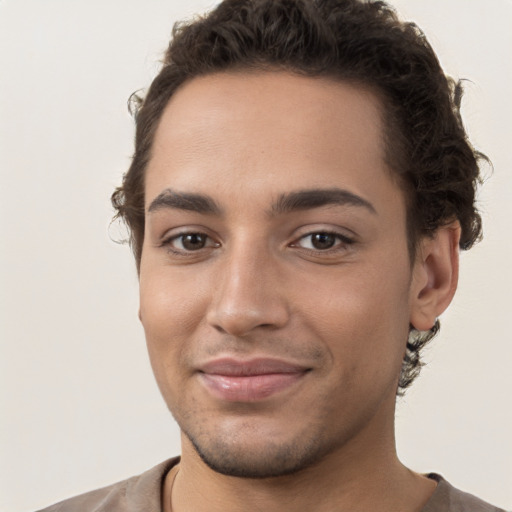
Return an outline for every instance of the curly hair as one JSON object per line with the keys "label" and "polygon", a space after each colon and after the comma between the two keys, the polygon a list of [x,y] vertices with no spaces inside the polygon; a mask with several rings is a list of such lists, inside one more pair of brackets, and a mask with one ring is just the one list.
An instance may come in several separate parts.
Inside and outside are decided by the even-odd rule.
{"label": "curly hair", "polygon": [[[476,188],[480,180],[479,162],[486,157],[473,149],[468,140],[460,117],[461,85],[445,75],[432,48],[416,24],[400,21],[394,10],[383,1],[361,0],[224,0],[211,12],[190,22],[175,24],[162,68],[144,97],[133,95],[129,101],[136,120],[135,152],[130,167],[112,196],[116,217],[124,220],[130,230],[130,243],[139,269],[145,225],[144,202],[144,173],[151,156],[152,142],[164,109],[177,88],[195,77],[230,70],[281,70],[312,77],[324,77],[361,84],[373,90],[383,102],[384,110],[386,161],[405,193],[407,208],[407,232],[410,257],[413,262],[418,240],[431,235],[441,226],[458,219],[461,227],[460,248],[469,249],[481,236],[481,219],[475,205]],[[420,333],[411,328],[399,383],[399,394],[412,383],[422,364],[418,353],[439,329],[437,321],[432,331]]]}

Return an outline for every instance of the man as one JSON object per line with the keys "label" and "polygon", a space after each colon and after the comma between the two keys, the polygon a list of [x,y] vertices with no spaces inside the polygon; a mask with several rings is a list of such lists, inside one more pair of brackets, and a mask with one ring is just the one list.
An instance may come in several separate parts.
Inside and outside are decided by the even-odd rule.
{"label": "man", "polygon": [[143,510],[186,511],[276,510],[489,511],[498,509],[451,487],[441,476],[417,474],[399,463],[394,437],[395,400],[419,374],[421,349],[439,328],[438,317],[448,307],[457,287],[459,248],[469,249],[481,234],[480,217],[474,205],[480,155],[468,144],[458,111],[461,87],[445,77],[431,48],[416,27],[401,23],[384,3],[355,1],[227,0],[206,17],[176,29],[162,69],[137,109],[136,151],[130,168],[112,202],[129,227],[140,281],[140,319],[145,331],[151,362],[159,387],[182,432],[182,458],[170,460],[139,477],[60,503],[46,510]]}

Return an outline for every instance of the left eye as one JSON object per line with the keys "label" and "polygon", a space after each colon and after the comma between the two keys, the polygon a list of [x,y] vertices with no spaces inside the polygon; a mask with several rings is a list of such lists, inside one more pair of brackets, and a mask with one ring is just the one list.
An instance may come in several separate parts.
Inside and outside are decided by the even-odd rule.
{"label": "left eye", "polygon": [[325,251],[343,243],[348,244],[352,241],[338,234],[326,232],[317,232],[306,235],[300,238],[298,242],[294,244],[307,249]]}

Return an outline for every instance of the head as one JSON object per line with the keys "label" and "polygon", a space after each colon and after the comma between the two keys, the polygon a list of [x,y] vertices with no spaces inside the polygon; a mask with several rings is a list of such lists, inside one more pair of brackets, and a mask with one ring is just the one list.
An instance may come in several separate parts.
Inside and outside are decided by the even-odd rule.
{"label": "head", "polygon": [[[480,218],[474,206],[479,156],[468,143],[459,115],[460,87],[444,75],[430,46],[415,25],[401,23],[385,3],[353,0],[226,0],[208,15],[189,24],[176,25],[161,71],[136,109],[136,148],[131,167],[113,196],[114,205],[129,227],[141,285],[141,314],[153,366],[160,388],[188,441],[211,467],[228,474],[243,476],[270,476],[294,471],[314,462],[360,434],[390,423],[395,393],[406,388],[419,372],[419,351],[438,328],[437,315],[448,305],[456,287],[457,248],[467,249],[480,237]],[[277,373],[279,378],[258,377],[247,389],[231,375],[228,387],[218,374],[244,371],[246,361],[250,372]],[[290,429],[291,418],[303,419]],[[372,439],[382,438],[377,428]]]}
{"label": "head", "polygon": [[[461,226],[460,249],[468,249],[481,237],[481,220],[475,206],[475,190],[479,180],[479,160],[483,156],[471,148],[460,118],[461,85],[444,74],[433,50],[418,27],[398,20],[393,10],[382,1],[365,2],[357,0],[226,0],[210,13],[189,23],[177,23],[160,72],[153,82],[144,99],[134,95],[131,100],[137,124],[134,158],[122,184],[112,196],[113,205],[130,230],[130,243],[139,269],[145,230],[145,172],[151,157],[155,134],[166,106],[177,90],[195,78],[225,71],[284,70],[305,76],[331,79],[360,86],[372,91],[380,100],[382,107],[384,149],[387,166],[405,195],[407,211],[407,235],[410,260],[414,261],[419,240],[433,235],[440,226],[457,221]],[[419,352],[439,329],[437,322],[428,332],[419,332],[411,326],[398,392],[408,387],[417,375],[421,366]]]}

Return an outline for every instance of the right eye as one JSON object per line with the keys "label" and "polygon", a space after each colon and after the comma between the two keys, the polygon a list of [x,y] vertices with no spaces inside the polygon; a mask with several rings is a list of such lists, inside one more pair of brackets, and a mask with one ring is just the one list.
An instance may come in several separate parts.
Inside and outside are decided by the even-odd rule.
{"label": "right eye", "polygon": [[199,251],[206,248],[215,247],[219,245],[215,242],[207,235],[205,233],[195,232],[186,232],[175,235],[164,240],[163,245],[167,247],[170,252],[182,254]]}

